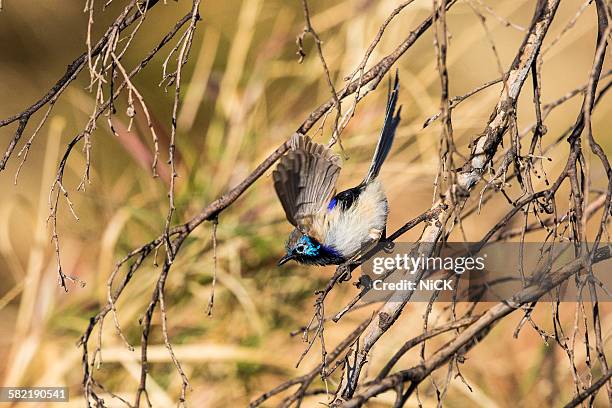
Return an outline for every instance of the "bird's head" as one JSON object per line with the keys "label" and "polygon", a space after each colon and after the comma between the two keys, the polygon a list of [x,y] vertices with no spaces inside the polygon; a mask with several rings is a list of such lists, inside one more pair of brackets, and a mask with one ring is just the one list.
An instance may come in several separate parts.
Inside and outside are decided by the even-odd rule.
{"label": "bird's head", "polygon": [[286,255],[281,258],[278,263],[279,266],[291,260],[295,261],[302,264],[308,264],[327,265],[340,263],[343,259],[338,252],[331,248],[326,246],[313,237],[305,234],[296,228],[290,235],[286,245]]}

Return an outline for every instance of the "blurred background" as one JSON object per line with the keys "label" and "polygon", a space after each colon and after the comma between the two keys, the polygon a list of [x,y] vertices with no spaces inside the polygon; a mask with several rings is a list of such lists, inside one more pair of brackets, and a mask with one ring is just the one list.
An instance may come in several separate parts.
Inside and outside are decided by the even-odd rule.
{"label": "blurred background", "polygon": [[[159,87],[163,62],[171,47],[164,48],[133,82],[145,99],[161,141],[160,178],[151,178],[152,145],[145,118],[138,108],[133,127],[128,132],[127,95],[120,96],[113,123],[120,136],[114,136],[103,118],[92,136],[92,182],[84,192],[76,192],[86,161],[78,148],[68,161],[65,182],[80,221],[76,222],[62,201],[58,221],[64,271],[85,281],[86,287],[71,285],[67,294],[58,286],[56,260],[47,225],[49,190],[66,143],[82,130],[93,108],[93,95],[85,89],[89,79],[86,71],[64,94],[36,139],[16,185],[13,180],[20,159],[14,156],[0,178],[0,377],[4,386],[69,386],[72,401],[57,406],[83,406],[81,351],[75,344],[93,315],[106,303],[106,282],[115,262],[129,251],[159,235],[163,229],[168,205],[166,164],[174,90]],[[213,317],[205,315],[212,281],[211,224],[201,225],[184,245],[165,284],[170,336],[193,389],[187,396],[192,407],[242,406],[282,381],[310,370],[319,360],[318,344],[297,369],[295,365],[305,345],[300,336],[289,336],[311,320],[315,291],[323,286],[334,270],[293,265],[276,268],[290,227],[275,196],[269,171],[220,216],[218,231],[218,278]],[[177,139],[177,221],[183,222],[239,181],[292,134],[312,110],[331,96],[311,38],[305,40],[306,59],[299,65],[295,40],[305,26],[300,3],[278,0],[204,2],[189,62],[185,67]],[[555,344],[547,345],[528,324],[515,340],[512,335],[521,315],[514,314],[495,327],[492,333],[470,353],[461,370],[472,392],[459,379],[452,382],[445,400],[446,406],[558,406],[572,399],[573,383],[567,357]],[[42,96],[63,73],[67,64],[85,50],[87,19],[82,2],[55,0],[5,0],[0,18],[0,119],[15,114]],[[428,31],[400,60],[402,121],[392,153],[381,174],[391,205],[389,232],[430,207],[438,164],[439,122],[422,129],[423,122],[439,109],[439,85],[432,36]],[[382,23],[399,2],[363,0],[329,1],[311,0],[312,25],[318,31],[337,90],[342,87],[344,77],[354,71]],[[545,104],[586,83],[593,59],[596,30],[595,8],[577,0],[563,1],[543,47],[542,99]],[[468,3],[461,1],[447,15],[450,38],[448,61],[451,96],[461,95],[499,75],[498,64],[484,30]],[[366,171],[383,117],[386,94],[386,82],[361,102],[343,137],[345,161],[338,189],[353,186]],[[535,2],[527,0],[474,2],[484,15],[504,69],[509,66],[529,24]],[[102,334],[104,363],[95,375],[111,390],[132,400],[140,377],[139,353],[126,349],[109,319]],[[140,344],[140,323],[159,272],[150,259],[136,274],[117,304],[119,320],[130,343]],[[149,350],[151,364],[150,395],[154,406],[174,407],[182,383],[162,342],[159,317],[155,316]],[[129,71],[190,8],[190,1],[157,4],[150,12],[123,61]],[[498,84],[466,101],[453,112],[455,141],[463,153],[471,139],[482,131],[501,89]],[[368,367],[379,369],[403,340],[421,333],[425,304],[412,304],[375,348]],[[431,11],[431,1],[416,0],[392,22],[370,60],[371,65],[393,50]],[[502,197],[486,206],[480,215],[463,223],[468,239],[478,240],[510,207]],[[547,119],[546,146],[573,123],[581,103],[580,95],[557,108]],[[326,343],[332,348],[372,311],[367,306],[326,327]],[[593,116],[593,131],[609,155],[612,151],[610,100],[603,99]],[[99,37],[125,5],[115,0],[104,10],[96,4],[94,39]],[[535,120],[529,79],[519,102],[519,131],[527,128]],[[335,312],[356,294],[357,288],[345,282],[328,297],[327,311]],[[554,178],[564,164],[565,145],[550,152],[549,178]],[[612,308],[602,305],[602,326],[607,351],[611,350]],[[541,304],[534,319],[550,330],[550,305]],[[419,388],[424,406],[435,402],[435,389],[427,382]],[[564,303],[562,317],[569,330],[573,325],[575,305]],[[584,10],[572,28],[552,48],[546,49],[580,10]],[[320,132],[310,132],[317,140],[328,141],[334,114]],[[393,395],[383,394],[368,406],[393,406]],[[0,142],[3,150],[15,129],[0,128]],[[417,350],[400,361],[399,369],[420,360]],[[593,166],[594,185],[605,186],[602,171]],[[324,395],[305,400],[304,406],[320,406]],[[418,238],[419,227],[402,238],[406,241]],[[23,137],[28,138],[41,115],[37,115]],[[607,406],[603,391],[595,403]],[[121,406],[116,400],[106,398],[108,406]],[[429,346],[444,343],[443,335]],[[444,307],[436,305],[432,318]]]}

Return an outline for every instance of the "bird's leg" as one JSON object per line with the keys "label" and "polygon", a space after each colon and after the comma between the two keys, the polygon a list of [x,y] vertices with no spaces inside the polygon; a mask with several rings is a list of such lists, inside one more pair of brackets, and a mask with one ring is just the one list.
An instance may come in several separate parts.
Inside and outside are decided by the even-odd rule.
{"label": "bird's leg", "polygon": [[364,245],[362,250],[353,256],[343,263],[340,267],[344,269],[343,274],[340,276],[339,281],[349,281],[352,276],[352,271],[362,264],[367,258],[364,258],[364,255],[368,255],[369,251],[372,247],[371,242]]}
{"label": "bird's leg", "polygon": [[355,261],[359,258],[357,257],[353,257],[342,264],[338,266],[338,267],[340,274],[338,281],[341,282],[350,280],[352,276],[352,271],[357,267],[358,263]]}

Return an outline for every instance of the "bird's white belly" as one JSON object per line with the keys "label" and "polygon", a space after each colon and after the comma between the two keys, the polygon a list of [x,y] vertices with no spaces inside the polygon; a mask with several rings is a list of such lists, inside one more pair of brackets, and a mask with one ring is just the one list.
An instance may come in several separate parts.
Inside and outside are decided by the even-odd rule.
{"label": "bird's white belly", "polygon": [[333,247],[347,259],[353,256],[363,249],[362,247],[371,245],[379,240],[384,230],[387,221],[388,205],[386,197],[379,182],[374,181],[367,185],[365,189],[360,195],[356,203],[345,211],[338,205],[327,214],[326,219],[327,232],[324,241],[325,245]]}

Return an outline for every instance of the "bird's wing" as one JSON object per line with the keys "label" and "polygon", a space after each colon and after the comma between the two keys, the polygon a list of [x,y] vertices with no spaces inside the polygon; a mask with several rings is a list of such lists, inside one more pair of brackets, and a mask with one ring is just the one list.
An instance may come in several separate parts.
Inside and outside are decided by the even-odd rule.
{"label": "bird's wing", "polygon": [[273,173],[274,187],[283,207],[289,222],[307,234],[315,216],[325,210],[328,204],[335,193],[335,186],[338,175],[341,168],[339,156],[323,145],[314,143],[308,136],[297,134],[292,141],[292,149],[280,159],[280,162]]}

